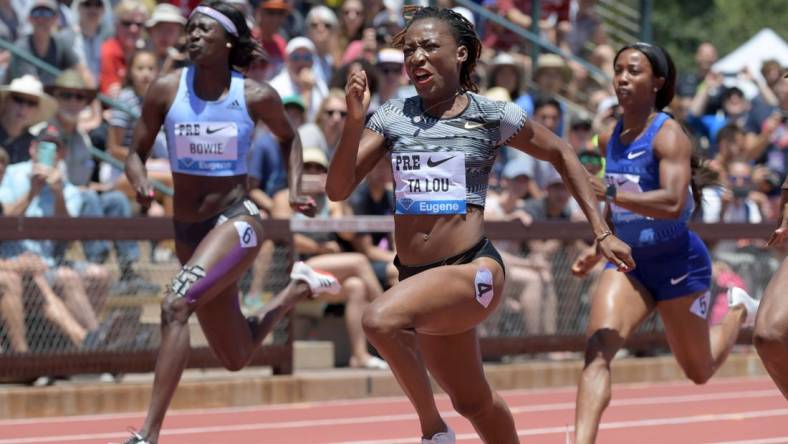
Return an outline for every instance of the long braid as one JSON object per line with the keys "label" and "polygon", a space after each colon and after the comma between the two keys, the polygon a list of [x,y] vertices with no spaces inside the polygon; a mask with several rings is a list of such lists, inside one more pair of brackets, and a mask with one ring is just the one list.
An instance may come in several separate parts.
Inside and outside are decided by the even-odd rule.
{"label": "long braid", "polygon": [[404,37],[410,26],[418,20],[431,18],[444,21],[450,26],[454,38],[459,46],[465,46],[468,52],[468,57],[462,64],[460,72],[460,80],[461,88],[465,91],[478,92],[478,86],[472,79],[472,74],[481,53],[482,44],[473,26],[466,18],[452,10],[432,7],[403,6],[403,14],[407,21],[405,28],[395,35],[392,42],[393,46],[400,49],[404,46]]}

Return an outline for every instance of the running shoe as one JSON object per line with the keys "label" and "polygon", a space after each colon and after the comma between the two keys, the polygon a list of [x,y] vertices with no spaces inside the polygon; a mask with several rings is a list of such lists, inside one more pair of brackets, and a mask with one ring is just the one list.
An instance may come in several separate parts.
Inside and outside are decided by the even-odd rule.
{"label": "running shoe", "polygon": [[128,430],[132,435],[133,436],[123,443],[124,444],[150,444],[148,440],[137,433],[134,429],[130,428]]}
{"label": "running shoe", "polygon": [[301,261],[297,261],[293,266],[290,276],[291,280],[300,280],[306,282],[309,286],[312,292],[311,297],[316,297],[317,294],[321,293],[338,294],[341,288],[339,281],[332,274],[315,270],[308,265]]}
{"label": "running shoe", "polygon": [[729,309],[740,304],[746,309],[747,315],[743,327],[751,327],[754,325],[760,301],[753,298],[744,290],[738,287],[730,287],[727,292]]}
{"label": "running shoe", "polygon": [[431,439],[422,438],[421,443],[424,444],[456,444],[456,439],[455,432],[451,428],[447,426],[447,431],[438,433],[434,435]]}

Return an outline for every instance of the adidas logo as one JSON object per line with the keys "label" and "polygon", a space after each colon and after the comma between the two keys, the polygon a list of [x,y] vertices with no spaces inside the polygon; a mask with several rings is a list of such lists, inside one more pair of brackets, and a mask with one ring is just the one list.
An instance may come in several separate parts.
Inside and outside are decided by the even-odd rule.
{"label": "adidas logo", "polygon": [[232,101],[228,107],[229,110],[241,110],[242,108],[240,103],[237,99]]}
{"label": "adidas logo", "polygon": [[333,283],[333,281],[327,278],[319,278],[319,282],[322,287],[331,287]]}

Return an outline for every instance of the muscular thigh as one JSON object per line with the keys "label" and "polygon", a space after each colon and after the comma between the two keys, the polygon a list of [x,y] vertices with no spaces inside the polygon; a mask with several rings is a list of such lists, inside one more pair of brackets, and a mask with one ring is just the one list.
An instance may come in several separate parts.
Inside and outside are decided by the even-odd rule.
{"label": "muscular thigh", "polygon": [[681,297],[661,301],[657,302],[657,309],[664,324],[665,336],[676,359],[683,366],[694,363],[701,364],[708,363],[712,361],[709,337],[709,325],[706,317],[708,312],[708,292],[704,291]]}
{"label": "muscular thigh", "polygon": [[359,253],[348,252],[346,253],[332,253],[317,255],[309,258],[305,263],[316,269],[328,272],[334,275],[340,282],[350,277],[358,276],[360,267],[370,267],[367,257]]}
{"label": "muscular thigh", "polygon": [[590,336],[601,330],[614,330],[623,338],[627,337],[645,318],[653,310],[654,304],[652,299],[647,290],[634,278],[624,273],[611,269],[606,269],[601,274],[599,283],[592,297],[591,310],[587,332]]}
{"label": "muscular thigh", "polygon": [[252,335],[245,318],[240,309],[238,299],[238,288],[235,284],[231,284],[210,300],[201,305],[196,311],[199,322],[207,340],[212,349],[230,352],[238,347],[240,337]]}
{"label": "muscular thigh", "polygon": [[183,243],[176,244],[179,259],[186,265],[177,279],[190,281],[186,293],[189,300],[195,307],[199,307],[226,289],[234,285],[254,260],[260,248],[262,239],[262,226],[258,220],[251,216],[241,216],[228,221],[212,229],[193,251],[190,246]]}
{"label": "muscular thigh", "polygon": [[[384,293],[382,297],[372,303],[392,316],[401,320],[405,327],[413,328],[419,333],[438,335],[450,335],[464,332],[473,328],[487,317],[497,306],[501,299],[504,281],[503,271],[498,263],[487,257],[481,257],[468,264],[443,266],[430,269],[400,282]],[[477,286],[477,280],[481,281],[481,286]],[[485,282],[492,282],[491,286]]]}
{"label": "muscular thigh", "polygon": [[756,325],[759,329],[763,326],[780,328],[786,335],[788,332],[788,258],[785,258],[777,272],[772,278],[765,292],[761,301],[756,320]]}
{"label": "muscular thigh", "polygon": [[484,377],[480,349],[475,329],[456,334],[439,336],[422,334],[417,334],[418,343],[425,363],[430,372],[441,387],[450,395],[453,400],[463,400],[469,402],[477,401],[486,396],[490,396],[491,391]]}

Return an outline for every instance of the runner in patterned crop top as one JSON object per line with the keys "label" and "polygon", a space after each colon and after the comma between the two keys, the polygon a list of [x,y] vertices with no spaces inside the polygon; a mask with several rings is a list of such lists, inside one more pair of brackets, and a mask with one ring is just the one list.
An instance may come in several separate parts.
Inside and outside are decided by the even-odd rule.
{"label": "runner in patterned crop top", "polygon": [[[605,199],[616,234],[631,246],[637,269],[623,272],[610,265],[603,272],[592,300],[584,367],[578,388],[575,429],[575,443],[584,444],[595,442],[601,414],[610,401],[610,362],[627,338],[652,311],[656,310],[663,321],[666,338],[678,362],[689,379],[700,385],[708,380],[724,361],[746,321],[754,319],[757,303],[741,289],[732,289],[728,294],[730,309],[721,324],[709,328],[707,320],[711,267],[708,251],[702,241],[686,225],[694,206],[692,197],[700,196],[698,186],[692,179],[692,171],[699,162],[693,158],[690,140],[679,124],[660,110],[669,104],[674,95],[676,74],[671,57],[662,49],[642,42],[623,47],[615,56],[613,85],[624,115],[612,131],[601,135],[598,142],[606,158],[605,180],[588,176],[599,199]],[[572,268],[576,275],[584,275],[600,258],[595,252],[590,251],[578,258]]]}
{"label": "runner in patterned crop top", "polygon": [[[767,287],[762,298],[755,323],[754,336],[754,343],[768,372],[784,395],[788,400],[788,257],[786,257]],[[782,185],[782,193],[780,203],[780,213],[777,228],[767,243],[771,246],[780,246],[788,236],[788,177]],[[788,83],[788,73],[781,81]],[[783,85],[784,91],[788,85]]]}
{"label": "runner in patterned crop top", "polygon": [[126,173],[141,205],[149,205],[153,194],[144,165],[160,127],[165,126],[174,182],[174,219],[177,255],[184,266],[168,288],[161,305],[162,340],[156,365],[151,401],[145,423],[139,432],[134,432],[127,443],[153,443],[157,441],[163,419],[189,355],[189,335],[188,318],[195,312],[213,352],[228,369],[237,370],[246,365],[254,352],[274,326],[300,299],[321,292],[337,292],[340,286],[332,276],[318,273],[301,262],[293,266],[290,284],[256,315],[245,318],[239,308],[237,282],[256,257],[262,242],[262,224],[257,207],[246,197],[246,153],[256,121],[263,121],[279,139],[289,166],[291,207],[310,216],[316,211],[314,202],[298,194],[302,167],[301,144],[287,118],[280,98],[269,85],[244,78],[231,68],[248,66],[257,47],[252,41],[242,13],[226,1],[204,1],[191,15],[186,28],[191,66],[156,80],[148,89],[126,164]]}
{"label": "runner in patterned crop top", "polygon": [[458,411],[470,420],[481,437],[486,443],[505,444],[519,442],[508,406],[490,388],[483,374],[475,327],[491,313],[499,303],[505,274],[500,256],[484,236],[482,218],[488,173],[500,146],[506,144],[553,163],[588,216],[603,255],[626,269],[635,267],[626,245],[608,232],[608,227],[595,209],[596,201],[584,170],[571,147],[538,124],[529,121],[516,105],[488,100],[472,92],[477,88],[470,80],[481,46],[471,23],[449,9],[419,8],[397,39],[404,52],[406,68],[419,96],[385,103],[363,128],[370,97],[365,72],[351,73],[346,89],[348,114],[343,133],[331,164],[327,180],[327,193],[332,200],[345,200],[371,169],[385,156],[390,156],[395,180],[395,235],[400,282],[376,299],[364,313],[365,333],[390,366],[418,413],[424,443],[454,443],[454,435],[437,411],[427,373],[427,369],[450,396]]}

